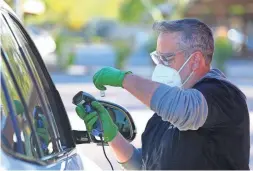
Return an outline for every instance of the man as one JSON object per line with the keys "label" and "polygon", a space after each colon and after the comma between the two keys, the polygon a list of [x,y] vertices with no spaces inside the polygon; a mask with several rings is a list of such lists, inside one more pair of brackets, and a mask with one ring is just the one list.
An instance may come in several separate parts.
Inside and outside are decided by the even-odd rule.
{"label": "man", "polygon": [[249,150],[250,146],[249,137],[249,114],[244,94],[238,88],[228,81],[222,73],[216,69],[211,69],[211,64],[214,47],[214,42],[212,33],[209,27],[203,23],[195,19],[184,19],[170,22],[165,21],[154,24],[154,28],[160,32],[157,42],[156,52],[152,53],[151,56],[157,65],[155,69],[151,80],[145,79],[128,72],[121,71],[110,67],[103,68],[94,75],[93,80],[96,87],[101,90],[105,90],[106,85],[124,88],[142,102],[151,108],[155,113],[148,122],[145,130],[142,136],[142,149],[137,149],[127,142],[117,130],[106,110],[97,102],[91,103],[97,112],[87,115],[81,106],[76,107],[77,114],[85,121],[89,131],[97,119],[97,113],[101,116],[104,132],[104,137],[113,150],[118,160],[126,169],[179,170],[187,169],[191,170],[198,169],[249,169]]}

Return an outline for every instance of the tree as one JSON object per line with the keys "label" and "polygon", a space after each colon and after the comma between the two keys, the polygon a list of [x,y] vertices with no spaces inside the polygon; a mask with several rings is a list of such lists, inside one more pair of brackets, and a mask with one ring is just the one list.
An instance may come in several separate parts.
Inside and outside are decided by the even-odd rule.
{"label": "tree", "polygon": [[166,0],[126,0],[121,4],[120,9],[119,19],[124,22],[131,23],[137,23],[142,21],[144,15],[146,14],[151,15],[149,16],[153,18],[155,17],[153,16],[158,16],[154,18],[157,18],[161,19],[161,15],[159,10],[156,9],[156,5],[158,5],[166,2],[164,1]]}
{"label": "tree", "polygon": [[[122,4],[120,8],[120,13],[119,17],[121,21],[129,23],[135,23],[142,22],[143,16],[145,15],[149,15],[152,22],[155,20],[156,22],[157,20],[170,19],[168,20],[182,18],[184,13],[185,8],[190,0],[125,0]],[[159,10],[159,5],[166,5],[166,3],[171,4],[169,5],[173,6],[172,11],[170,11],[168,16],[164,15],[160,9]]]}
{"label": "tree", "polygon": [[117,19],[119,11],[120,0],[102,0],[104,1],[98,0],[61,0],[63,1],[55,0],[44,0],[46,7],[46,11],[44,14],[36,16],[27,16],[26,20],[27,22],[38,23],[49,23],[67,26],[69,28],[78,30],[79,29],[84,25],[91,19],[96,17],[111,18]]}

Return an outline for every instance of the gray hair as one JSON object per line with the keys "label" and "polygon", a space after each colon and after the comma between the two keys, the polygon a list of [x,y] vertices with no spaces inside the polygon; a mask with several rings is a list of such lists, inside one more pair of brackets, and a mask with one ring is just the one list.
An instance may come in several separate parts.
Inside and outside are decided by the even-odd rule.
{"label": "gray hair", "polygon": [[213,35],[211,30],[207,25],[200,21],[196,19],[184,19],[180,20],[168,21],[155,22],[153,26],[153,29],[161,32],[179,32],[180,34],[180,38],[178,43],[179,47],[181,50],[185,50],[186,48],[185,55],[188,58],[190,54],[196,51],[198,51],[202,52],[205,57],[206,62],[207,64],[211,62],[212,60],[213,53],[214,49],[214,40]]}

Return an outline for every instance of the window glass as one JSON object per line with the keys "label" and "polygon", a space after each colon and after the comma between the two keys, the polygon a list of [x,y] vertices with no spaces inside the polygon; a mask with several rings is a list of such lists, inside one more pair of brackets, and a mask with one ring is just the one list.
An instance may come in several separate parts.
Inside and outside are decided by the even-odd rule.
{"label": "window glass", "polygon": [[43,87],[41,79],[45,79],[44,77],[38,74],[37,70],[38,70],[35,66],[32,60],[32,58],[36,58],[27,40],[19,27],[15,21],[10,17],[7,18],[10,25],[14,32],[18,42],[24,52],[25,56],[28,61],[30,67],[38,85],[39,91],[41,92],[42,98],[47,106],[47,115],[51,122],[51,124],[52,128],[55,133],[56,139],[60,139],[60,137],[57,126],[55,120],[52,110],[52,109],[46,95],[47,93]]}
{"label": "window glass", "polygon": [[[17,126],[20,134],[21,136],[22,143],[21,145],[22,147],[25,155],[30,158],[37,158],[37,155],[35,147],[31,144],[31,138],[32,132],[30,127],[24,114],[24,108],[19,96],[18,95],[12,80],[6,69],[6,67],[4,63],[2,63],[2,72],[6,85],[8,89],[8,93],[11,100],[12,106],[14,110],[14,115],[17,122]],[[12,120],[11,121],[10,109],[8,108],[6,98],[4,94],[3,89],[1,89],[1,109],[0,107],[1,113],[1,145],[3,145],[14,152],[18,152],[18,144],[17,137],[14,130],[14,126]]]}
{"label": "window glass", "polygon": [[[35,74],[36,84],[37,82],[39,90],[38,92],[31,78],[31,74],[30,74],[22,56],[19,50],[15,40],[7,24],[4,22],[1,22],[1,31],[2,35],[1,38],[2,48],[9,64],[14,74],[16,80],[21,90],[22,95],[25,99],[26,105],[28,108],[28,114],[32,121],[32,122],[40,141],[41,148],[43,152],[44,156],[59,152],[59,144],[55,146],[55,140],[59,138],[57,132],[56,126],[53,118],[50,106],[44,94],[39,77],[35,70],[31,71]],[[13,80],[8,76],[8,72],[3,62],[3,68],[1,71],[5,76],[6,83],[8,83],[8,90],[11,97],[13,101],[17,99],[20,103],[20,99],[17,96],[16,89],[13,84]],[[19,37],[19,41],[25,53],[26,57],[29,61],[29,65],[32,66],[31,63],[29,51],[23,40]],[[3,108],[3,115],[7,115],[9,109],[6,108],[5,102],[5,98],[1,93],[1,100]],[[33,147],[35,143],[34,135],[31,135],[31,130],[26,137],[30,137],[29,143],[31,144],[31,147]],[[23,118],[21,120],[27,120],[23,114],[21,115],[17,115],[17,118]],[[10,25],[14,25],[11,20],[7,19]],[[17,32],[20,30],[15,30],[14,33],[20,35],[22,34]],[[27,121],[23,125],[28,125]],[[1,15],[1,20],[3,21],[3,17]],[[25,128],[19,128],[23,131]],[[23,121],[20,122],[23,123]]]}

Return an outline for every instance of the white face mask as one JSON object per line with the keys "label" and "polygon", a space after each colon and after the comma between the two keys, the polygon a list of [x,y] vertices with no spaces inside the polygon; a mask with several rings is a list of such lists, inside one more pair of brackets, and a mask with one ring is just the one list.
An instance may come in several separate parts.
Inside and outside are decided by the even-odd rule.
{"label": "white face mask", "polygon": [[180,72],[190,59],[193,56],[191,55],[185,62],[179,70],[179,71],[176,70],[170,67],[162,65],[163,64],[158,64],[155,68],[152,75],[152,81],[153,81],[165,84],[173,87],[178,86],[176,87],[181,87],[189,80],[193,73],[193,71],[184,82],[183,84],[182,81],[179,72],[180,74]]}

